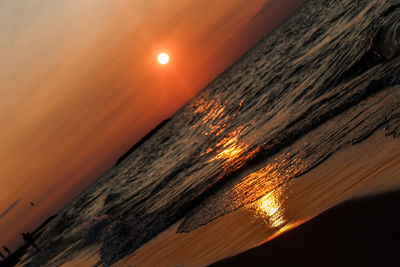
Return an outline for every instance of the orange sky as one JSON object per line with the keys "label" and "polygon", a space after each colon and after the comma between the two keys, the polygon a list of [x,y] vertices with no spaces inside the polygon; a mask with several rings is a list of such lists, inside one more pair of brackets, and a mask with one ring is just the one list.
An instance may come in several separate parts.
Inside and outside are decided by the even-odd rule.
{"label": "orange sky", "polygon": [[[0,7],[0,139],[0,245],[6,244],[12,248],[21,241],[20,236],[21,231],[31,231],[48,216],[56,212],[115,162],[117,158],[160,121],[168,117],[178,108],[186,102],[300,4],[303,0],[142,0],[130,1],[86,0],[47,0],[37,1],[15,0],[1,0]],[[171,59],[170,64],[163,66],[156,63],[157,52],[169,52]],[[33,207],[28,204],[32,201],[37,204]]]}

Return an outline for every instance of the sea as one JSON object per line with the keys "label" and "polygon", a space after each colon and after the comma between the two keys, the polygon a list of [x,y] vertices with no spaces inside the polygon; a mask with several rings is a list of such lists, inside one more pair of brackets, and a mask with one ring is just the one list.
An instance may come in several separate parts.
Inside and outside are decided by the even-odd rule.
{"label": "sea", "polygon": [[37,242],[41,250],[26,261],[25,266],[50,266],[64,262],[83,249],[95,245],[101,245],[99,266],[108,266],[134,251],[176,222],[181,221],[178,232],[189,232],[215,219],[256,201],[275,189],[313,169],[336,152],[362,141],[378,130],[385,129],[387,137],[400,137],[400,0],[309,0],[283,23],[257,44],[138,145],[58,213]]}

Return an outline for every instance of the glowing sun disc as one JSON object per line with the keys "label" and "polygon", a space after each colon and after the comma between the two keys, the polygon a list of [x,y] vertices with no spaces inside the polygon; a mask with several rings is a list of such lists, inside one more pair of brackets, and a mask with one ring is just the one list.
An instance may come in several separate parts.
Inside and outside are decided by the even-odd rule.
{"label": "glowing sun disc", "polygon": [[162,54],[159,54],[157,59],[160,64],[164,65],[168,63],[170,58],[169,59],[169,55],[165,53],[160,53]]}

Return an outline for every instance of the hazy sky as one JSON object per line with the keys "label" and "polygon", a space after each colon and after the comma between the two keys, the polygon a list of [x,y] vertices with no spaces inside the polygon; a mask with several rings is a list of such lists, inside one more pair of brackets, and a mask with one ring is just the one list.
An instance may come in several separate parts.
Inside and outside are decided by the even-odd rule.
{"label": "hazy sky", "polygon": [[[20,232],[31,231],[47,217],[57,211],[113,164],[115,160],[161,120],[167,118],[283,19],[304,0],[84,0],[0,0],[0,244],[12,247],[21,241]],[[161,51],[169,53],[172,62],[165,66],[157,65],[156,56]]]}

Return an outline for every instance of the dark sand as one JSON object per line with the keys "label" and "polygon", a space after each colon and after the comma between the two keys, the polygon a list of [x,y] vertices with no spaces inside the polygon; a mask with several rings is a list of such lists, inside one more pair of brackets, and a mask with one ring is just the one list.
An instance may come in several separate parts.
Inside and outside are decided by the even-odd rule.
{"label": "dark sand", "polygon": [[233,257],[226,259],[211,265],[215,267],[230,266],[400,266],[400,191],[395,191],[377,196],[364,198],[343,203],[325,212],[296,228],[277,237],[269,242]]}

